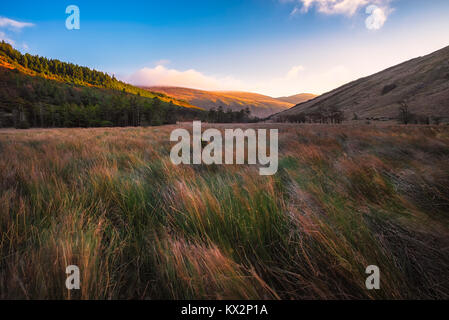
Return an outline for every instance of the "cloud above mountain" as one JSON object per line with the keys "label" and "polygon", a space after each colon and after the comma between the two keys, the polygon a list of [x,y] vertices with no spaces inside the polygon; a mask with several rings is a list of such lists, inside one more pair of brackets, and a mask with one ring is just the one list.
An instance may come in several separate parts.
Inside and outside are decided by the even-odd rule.
{"label": "cloud above mountain", "polygon": [[[8,18],[4,17],[0,17],[0,41],[4,41],[10,44],[15,46],[16,45],[16,41],[14,41],[11,37],[7,35],[4,31],[6,29],[9,31],[16,32],[20,31],[24,28],[29,27],[33,27],[34,25],[33,23],[23,22],[18,21]],[[27,50],[27,45],[23,43],[22,47]]]}
{"label": "cloud above mountain", "polygon": [[128,76],[118,77],[134,85],[146,87],[158,86],[163,87],[181,87],[212,91],[220,91],[224,90],[253,92],[264,93],[273,96],[289,95],[301,92],[307,92],[320,93],[352,80],[353,76],[351,72],[344,65],[336,65],[323,70],[314,71],[301,65],[294,65],[277,76],[270,78],[249,79],[237,78],[231,75],[225,76],[219,76],[209,75],[194,69],[190,69],[182,71],[162,65],[157,65],[154,67],[146,67],[139,70]]}
{"label": "cloud above mountain", "polygon": [[205,90],[220,90],[224,89],[229,90],[235,90],[242,86],[241,82],[229,76],[223,77],[206,75],[193,69],[182,71],[168,68],[164,65],[160,64],[153,68],[146,67],[139,70],[130,76],[127,80],[136,85],[145,86],[174,86],[195,88]]}

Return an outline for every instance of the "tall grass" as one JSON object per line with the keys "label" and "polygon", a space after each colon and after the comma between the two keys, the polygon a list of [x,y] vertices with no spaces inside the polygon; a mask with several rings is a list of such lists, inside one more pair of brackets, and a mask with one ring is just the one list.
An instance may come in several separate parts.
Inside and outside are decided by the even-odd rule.
{"label": "tall grass", "polygon": [[[281,125],[280,130],[280,156],[279,173],[270,177],[260,176],[255,166],[173,166],[169,159],[171,126],[152,128],[9,130],[0,131],[0,298],[104,299],[449,299],[449,129],[442,127],[374,127]],[[81,291],[68,291],[65,287],[65,267],[73,264],[79,266],[81,273]],[[381,271],[381,290],[368,291],[365,286],[365,267],[377,264]]]}

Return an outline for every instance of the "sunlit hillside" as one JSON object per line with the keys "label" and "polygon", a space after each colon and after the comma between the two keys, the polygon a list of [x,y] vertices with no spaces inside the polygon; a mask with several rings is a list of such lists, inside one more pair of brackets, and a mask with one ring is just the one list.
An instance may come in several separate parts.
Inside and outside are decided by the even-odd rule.
{"label": "sunlit hillside", "polygon": [[163,93],[181,100],[183,100],[207,110],[221,106],[225,109],[230,109],[236,111],[247,108],[250,108],[251,113],[255,116],[260,117],[266,117],[273,114],[287,109],[295,105],[292,103],[283,101],[267,96],[259,94],[247,92],[217,91],[208,91],[185,88],[173,87],[151,87],[147,90]]}
{"label": "sunlit hillside", "polygon": [[24,55],[5,42],[0,42],[0,127],[12,127],[25,129],[32,127],[96,127],[119,126],[141,126],[166,124],[206,117],[206,112],[200,108],[160,93],[150,92],[124,83],[105,73],[72,64],[37,56]]}
{"label": "sunlit hillside", "polygon": [[29,54],[22,54],[16,50],[9,44],[2,41],[0,44],[0,68],[6,68],[12,70],[16,70],[25,75],[32,76],[37,76],[46,79],[83,86],[94,87],[116,90],[149,98],[157,98],[164,102],[188,108],[199,108],[184,101],[180,101],[175,98],[141,89],[118,80],[116,78],[105,73],[87,68],[53,59],[48,59],[44,57],[32,56]]}

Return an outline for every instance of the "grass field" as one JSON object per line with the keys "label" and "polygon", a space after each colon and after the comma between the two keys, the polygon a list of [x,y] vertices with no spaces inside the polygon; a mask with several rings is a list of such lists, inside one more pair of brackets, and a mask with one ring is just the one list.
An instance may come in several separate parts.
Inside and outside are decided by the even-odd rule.
{"label": "grass field", "polygon": [[[0,298],[109,299],[339,299],[449,299],[449,127],[308,126],[279,125],[279,172],[272,177],[260,176],[256,166],[175,166],[171,164],[169,134],[176,126],[138,128],[2,130],[0,134]],[[65,287],[65,267],[72,264],[79,265],[81,272],[81,291],[68,291]],[[381,273],[381,290],[367,290],[365,268],[373,264],[379,266]],[[277,127],[267,124],[254,127]]]}

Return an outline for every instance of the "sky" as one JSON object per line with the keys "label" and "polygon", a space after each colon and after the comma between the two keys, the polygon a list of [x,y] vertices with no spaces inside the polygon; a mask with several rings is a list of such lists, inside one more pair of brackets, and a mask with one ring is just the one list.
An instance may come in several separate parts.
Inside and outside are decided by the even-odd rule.
{"label": "sky", "polygon": [[[275,97],[304,93],[322,94],[348,82],[374,73],[407,60],[427,54],[449,45],[449,0],[245,0],[137,1],[133,0],[123,1],[17,1],[3,1],[0,10],[0,39],[11,43],[18,50],[93,68],[113,74],[120,79],[136,85],[180,86],[208,90],[227,90],[255,92]],[[69,30],[66,26],[67,15],[66,8],[70,5],[78,6],[80,13],[80,28]]]}

